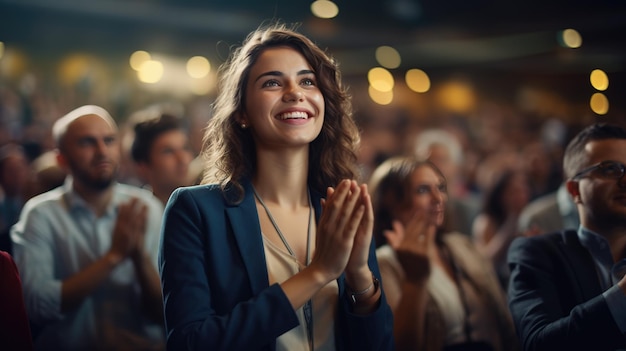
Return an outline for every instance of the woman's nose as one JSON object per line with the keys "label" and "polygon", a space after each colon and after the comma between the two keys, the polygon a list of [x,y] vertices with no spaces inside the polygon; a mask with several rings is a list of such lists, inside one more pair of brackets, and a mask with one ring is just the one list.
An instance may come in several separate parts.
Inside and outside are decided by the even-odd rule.
{"label": "woman's nose", "polygon": [[287,91],[284,95],[283,99],[288,102],[295,101],[302,101],[303,99],[303,94],[300,90],[296,88],[292,88]]}
{"label": "woman's nose", "polygon": [[433,201],[436,203],[443,203],[444,199],[444,193],[438,189],[435,189],[435,191],[433,191]]}

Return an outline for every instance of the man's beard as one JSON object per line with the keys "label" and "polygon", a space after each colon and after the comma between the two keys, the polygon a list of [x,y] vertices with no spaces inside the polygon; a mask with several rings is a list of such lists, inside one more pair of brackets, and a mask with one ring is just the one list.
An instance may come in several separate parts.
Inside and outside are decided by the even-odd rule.
{"label": "man's beard", "polygon": [[98,191],[102,191],[106,189],[111,186],[117,177],[119,171],[119,167],[116,167],[114,171],[108,177],[101,175],[96,177],[92,176],[89,172],[83,170],[77,167],[72,167],[72,174],[73,178],[79,181],[86,186],[93,190]]}
{"label": "man's beard", "polygon": [[111,176],[113,177],[96,179],[90,178],[86,179],[82,179],[83,183],[85,184],[94,190],[99,191],[101,191],[107,189],[113,182],[115,178],[115,175]]}

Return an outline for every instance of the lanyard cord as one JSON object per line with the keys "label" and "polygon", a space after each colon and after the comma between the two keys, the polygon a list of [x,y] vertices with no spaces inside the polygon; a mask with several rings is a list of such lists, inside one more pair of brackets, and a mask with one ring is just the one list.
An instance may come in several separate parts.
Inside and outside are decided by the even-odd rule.
{"label": "lanyard cord", "polygon": [[[255,196],[265,211],[269,219],[277,233],[290,255],[297,260],[295,253],[290,246],[272,215],[269,209],[253,186],[252,188]],[[314,342],[312,304],[311,298],[303,305],[303,311],[305,318],[307,330],[307,333],[310,349],[312,351],[314,350]],[[307,267],[310,263],[310,247],[312,234],[313,208],[310,193],[310,189],[308,192],[309,218],[308,223],[307,236],[306,253],[305,264]]]}

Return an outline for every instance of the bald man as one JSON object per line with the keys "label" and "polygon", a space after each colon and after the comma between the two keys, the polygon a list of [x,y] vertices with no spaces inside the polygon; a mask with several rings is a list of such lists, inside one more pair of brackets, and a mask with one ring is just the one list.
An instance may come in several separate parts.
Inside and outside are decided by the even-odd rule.
{"label": "bald man", "polygon": [[163,350],[162,305],[156,259],[163,206],[148,191],[116,182],[120,159],[117,125],[107,111],[98,106],[86,105],[72,111],[58,120],[52,128],[58,152],[58,161],[69,176],[63,186],[35,197],[25,204],[22,216],[11,232],[16,260],[22,279],[26,308],[34,328],[35,348],[41,350]]}

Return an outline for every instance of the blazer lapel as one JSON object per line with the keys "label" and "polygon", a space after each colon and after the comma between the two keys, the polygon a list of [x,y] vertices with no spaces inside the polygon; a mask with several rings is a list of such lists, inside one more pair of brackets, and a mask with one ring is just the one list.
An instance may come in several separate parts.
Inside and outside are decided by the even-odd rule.
{"label": "blazer lapel", "polygon": [[597,296],[602,293],[602,289],[600,283],[595,263],[589,252],[582,246],[578,238],[576,231],[571,230],[567,230],[562,233],[565,246],[563,252],[565,256],[570,263],[575,276],[574,280],[578,283],[579,291],[583,294],[581,301],[587,301],[592,298]]}
{"label": "blazer lapel", "polygon": [[225,208],[226,212],[231,224],[241,257],[248,275],[253,296],[265,288],[269,286],[268,274],[259,220],[251,187],[250,182],[244,182],[245,195],[243,200],[240,204]]}
{"label": "blazer lapel", "polygon": [[[247,272],[253,296],[254,295],[269,286],[268,274],[263,242],[258,215],[256,207],[251,183],[243,180],[242,184],[245,192],[243,201],[237,205],[225,208],[228,217],[245,267]],[[311,190],[311,199],[315,211],[316,223],[321,215],[321,206],[320,201],[322,197],[319,193]]]}

